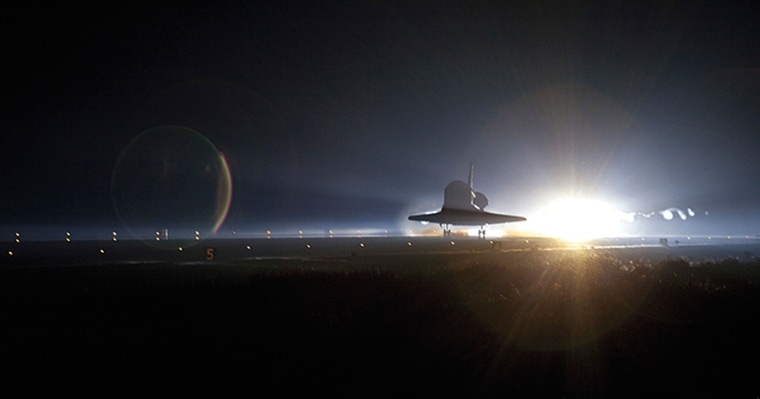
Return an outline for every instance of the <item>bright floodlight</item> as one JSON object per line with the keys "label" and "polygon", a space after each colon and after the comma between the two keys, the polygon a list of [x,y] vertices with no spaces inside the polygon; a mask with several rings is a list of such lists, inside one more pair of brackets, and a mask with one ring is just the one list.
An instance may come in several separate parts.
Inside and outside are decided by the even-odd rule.
{"label": "bright floodlight", "polygon": [[620,234],[620,222],[625,219],[625,214],[616,210],[608,204],[600,200],[580,198],[566,198],[555,201],[547,207],[539,222],[541,233],[546,236],[559,238],[574,241],[581,241],[595,238],[616,236]]}

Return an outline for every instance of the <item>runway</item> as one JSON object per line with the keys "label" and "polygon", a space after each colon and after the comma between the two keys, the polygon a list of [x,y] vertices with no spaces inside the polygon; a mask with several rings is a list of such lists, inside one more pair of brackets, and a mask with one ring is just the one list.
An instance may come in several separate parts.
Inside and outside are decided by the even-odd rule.
{"label": "runway", "polygon": [[115,241],[95,240],[73,241],[38,241],[2,242],[2,265],[8,267],[45,267],[98,264],[149,264],[153,263],[192,264],[242,263],[270,258],[289,259],[352,258],[427,254],[508,253],[530,251],[606,250],[623,259],[659,261],[663,259],[680,258],[696,261],[730,258],[750,259],[760,253],[760,239],[753,237],[622,237],[601,239],[579,243],[540,237],[516,237],[479,239],[474,237],[458,236],[448,237],[412,236],[398,237],[348,237],[260,238],[240,238],[208,239],[196,241],[168,240],[158,244],[127,239]]}

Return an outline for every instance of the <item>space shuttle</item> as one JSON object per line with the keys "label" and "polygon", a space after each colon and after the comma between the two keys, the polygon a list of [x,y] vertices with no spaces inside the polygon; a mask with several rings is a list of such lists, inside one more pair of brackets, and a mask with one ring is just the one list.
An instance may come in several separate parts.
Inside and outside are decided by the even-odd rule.
{"label": "space shuttle", "polygon": [[480,226],[478,233],[479,238],[485,238],[486,226],[492,224],[526,221],[525,217],[485,212],[484,208],[489,204],[487,197],[482,193],[473,190],[473,165],[471,162],[467,184],[460,180],[455,180],[448,184],[444,192],[444,201],[441,211],[434,213],[412,215],[408,217],[409,220],[426,222],[439,223],[443,230],[444,237],[452,234],[449,225]]}

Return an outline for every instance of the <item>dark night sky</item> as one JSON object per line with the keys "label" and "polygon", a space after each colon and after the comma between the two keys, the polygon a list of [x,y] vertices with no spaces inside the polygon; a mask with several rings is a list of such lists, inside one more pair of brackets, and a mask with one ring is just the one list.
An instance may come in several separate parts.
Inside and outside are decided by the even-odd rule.
{"label": "dark night sky", "polygon": [[633,232],[701,234],[760,234],[760,210],[760,6],[753,2],[613,3],[597,6],[564,3],[509,5],[504,2],[467,2],[445,6],[436,2],[275,2],[248,4],[234,2],[176,7],[59,4],[54,6],[30,5],[2,16],[4,73],[0,147],[0,166],[3,170],[0,226],[45,225],[119,226],[112,201],[111,180],[119,158],[132,139],[152,127],[178,124],[200,132],[226,155],[233,181],[232,205],[224,228],[263,230],[272,225],[404,228],[407,214],[439,208],[444,187],[451,179],[465,179],[470,160],[476,164],[475,187],[489,196],[492,211],[534,216],[554,197],[571,195],[601,198],[623,211],[645,213],[675,207],[695,210],[695,217],[666,221],[642,218],[631,227]]}

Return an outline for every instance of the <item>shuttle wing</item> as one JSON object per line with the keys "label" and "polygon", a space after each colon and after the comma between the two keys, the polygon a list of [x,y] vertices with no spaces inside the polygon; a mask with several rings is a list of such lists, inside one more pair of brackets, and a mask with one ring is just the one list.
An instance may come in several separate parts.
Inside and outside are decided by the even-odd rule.
{"label": "shuttle wing", "polygon": [[525,217],[510,215],[493,213],[475,210],[466,210],[458,209],[444,208],[440,211],[435,213],[412,215],[408,217],[409,220],[418,221],[423,221],[444,224],[471,226],[475,225],[480,226],[491,224],[509,223],[513,222],[526,221]]}

